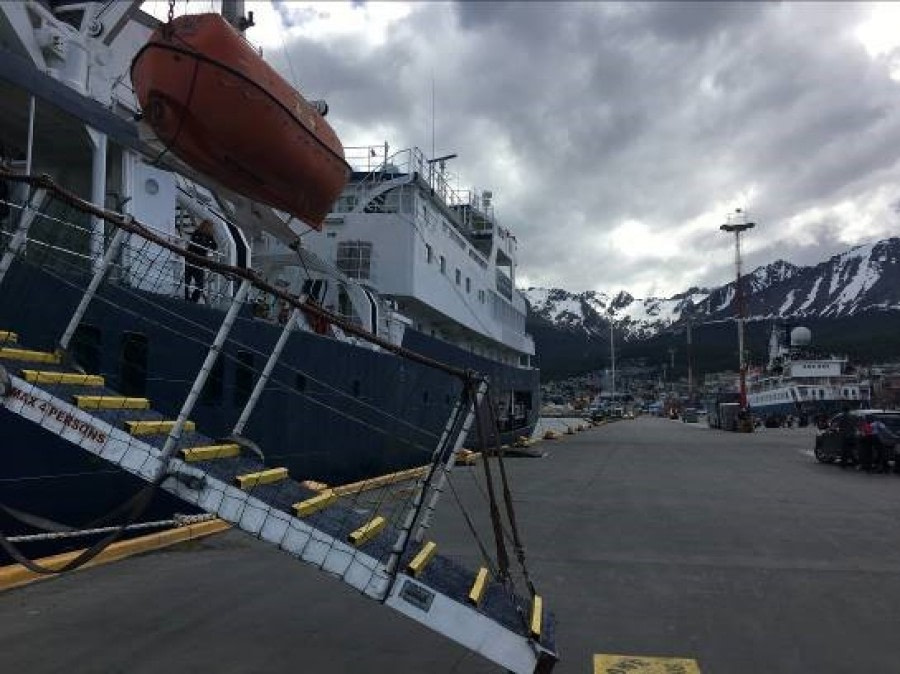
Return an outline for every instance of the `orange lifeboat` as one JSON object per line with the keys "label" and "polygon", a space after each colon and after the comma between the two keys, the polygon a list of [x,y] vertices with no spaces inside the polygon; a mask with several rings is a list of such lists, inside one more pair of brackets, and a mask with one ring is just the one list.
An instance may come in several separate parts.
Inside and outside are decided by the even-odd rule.
{"label": "orange lifeboat", "polygon": [[156,30],[131,63],[131,79],[145,118],[165,146],[186,163],[235,192],[289,213],[318,230],[349,177],[350,168],[345,160],[340,140],[321,114],[263,60],[253,47],[217,13],[182,16]]}

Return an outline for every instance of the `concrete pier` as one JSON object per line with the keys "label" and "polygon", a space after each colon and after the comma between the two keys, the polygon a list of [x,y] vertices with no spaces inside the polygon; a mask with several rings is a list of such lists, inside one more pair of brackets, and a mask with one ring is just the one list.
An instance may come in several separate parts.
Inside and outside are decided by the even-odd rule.
{"label": "concrete pier", "polygon": [[[898,672],[900,596],[900,477],[863,474],[817,463],[812,456],[813,432],[809,429],[774,429],[748,435],[730,434],[676,421],[641,417],[541,443],[545,458],[507,461],[532,576],[547,606],[557,614],[560,660],[557,673],[592,672],[597,653],[691,659],[704,674]],[[7,672],[418,672],[497,672],[493,665],[348,589],[344,585],[237,532],[230,532],[0,594],[0,671]],[[451,497],[447,499],[434,526],[442,551],[476,566],[478,553]],[[466,467],[454,472],[454,487],[473,506],[480,501],[481,468]],[[476,518],[489,544],[484,516]]]}

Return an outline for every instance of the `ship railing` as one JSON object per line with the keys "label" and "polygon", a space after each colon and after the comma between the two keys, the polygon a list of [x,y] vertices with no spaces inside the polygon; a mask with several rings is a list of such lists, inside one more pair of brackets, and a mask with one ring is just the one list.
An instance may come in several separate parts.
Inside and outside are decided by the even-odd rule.
{"label": "ship railing", "polygon": [[429,159],[421,149],[414,147],[391,152],[388,143],[382,145],[350,146],[344,148],[345,158],[353,171],[366,174],[357,184],[358,189],[373,185],[382,180],[385,175],[418,174],[422,179],[448,207],[476,204],[474,194],[471,190],[462,190],[455,186],[459,180],[458,174],[448,170],[446,160]]}

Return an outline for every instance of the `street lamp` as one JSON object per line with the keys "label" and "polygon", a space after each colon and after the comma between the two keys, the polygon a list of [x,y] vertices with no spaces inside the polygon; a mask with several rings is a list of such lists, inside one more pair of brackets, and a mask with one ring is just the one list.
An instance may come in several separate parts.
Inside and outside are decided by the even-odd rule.
{"label": "street lamp", "polygon": [[744,340],[745,306],[742,279],[741,254],[741,234],[746,231],[755,227],[755,223],[747,221],[746,216],[741,209],[736,209],[734,214],[728,216],[728,222],[720,226],[720,230],[735,235],[736,303],[737,326],[738,330],[740,406],[742,410],[746,410],[747,405],[746,390],[746,371],[747,367]]}
{"label": "street lamp", "polygon": [[616,385],[616,366],[615,355],[614,332],[613,312],[610,308],[609,315],[610,345],[611,369],[611,390],[612,402],[615,403]]}

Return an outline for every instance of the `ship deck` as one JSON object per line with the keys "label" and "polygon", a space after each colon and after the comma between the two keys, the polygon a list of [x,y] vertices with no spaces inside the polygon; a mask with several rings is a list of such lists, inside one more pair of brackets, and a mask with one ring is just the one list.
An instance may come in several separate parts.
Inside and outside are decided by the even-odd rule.
{"label": "ship deck", "polygon": [[[862,474],[814,462],[812,429],[765,429],[751,435],[733,434],[662,418],[621,422],[539,445],[548,455],[541,459],[512,459],[508,463],[534,580],[557,619],[558,672],[615,671],[593,665],[595,654],[673,657],[697,661],[678,670],[743,674],[896,670],[896,625],[900,620],[900,477]],[[408,620],[358,596],[353,590],[239,532],[231,532],[0,593],[0,667],[3,671],[262,672],[297,670],[317,672],[498,672],[495,666]],[[444,554],[473,565],[477,555],[454,503],[445,502],[437,524]],[[454,484],[464,498],[478,488],[461,467]]]}

